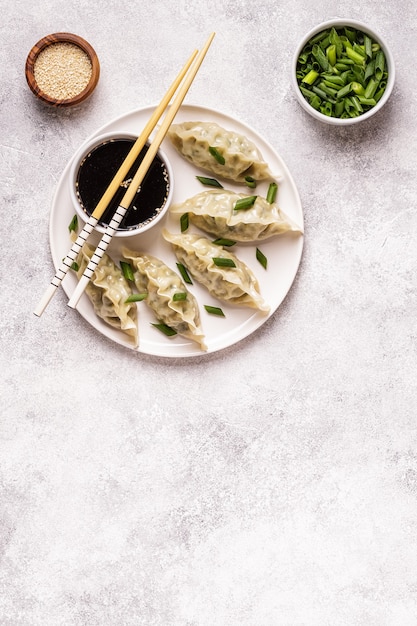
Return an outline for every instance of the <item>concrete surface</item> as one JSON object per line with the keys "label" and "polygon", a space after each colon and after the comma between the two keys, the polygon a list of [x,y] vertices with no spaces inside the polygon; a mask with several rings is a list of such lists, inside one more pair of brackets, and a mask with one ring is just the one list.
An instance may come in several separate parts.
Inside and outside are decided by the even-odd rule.
{"label": "concrete surface", "polygon": [[[354,10],[342,2],[285,0],[191,2],[162,0],[134,2],[63,0],[2,2],[1,171],[2,206],[0,264],[2,304],[1,327],[0,517],[0,624],[7,626],[405,626],[417,624],[417,472],[416,391],[417,197],[415,52],[417,9],[411,0],[388,3],[366,0]],[[286,301],[259,331],[236,345],[200,359],[166,359],[133,353],[103,337],[66,306],[66,295],[60,290],[40,320],[31,312],[53,275],[47,228],[53,192],[65,165],[85,138],[119,114],[157,102],[170,79],[195,47],[200,47],[212,30],[217,36],[186,102],[217,108],[253,126],[267,138],[285,160],[298,186],[305,215],[305,248],[299,272]],[[297,104],[288,79],[292,53],[300,37],[318,23],[333,16],[360,18],[382,34],[392,47],[398,72],[394,91],[386,108],[365,125],[339,130],[312,120]],[[93,97],[75,110],[51,110],[37,102],[25,83],[24,63],[31,46],[46,34],[62,31],[76,32],[94,45],[101,62],[101,79]]]}

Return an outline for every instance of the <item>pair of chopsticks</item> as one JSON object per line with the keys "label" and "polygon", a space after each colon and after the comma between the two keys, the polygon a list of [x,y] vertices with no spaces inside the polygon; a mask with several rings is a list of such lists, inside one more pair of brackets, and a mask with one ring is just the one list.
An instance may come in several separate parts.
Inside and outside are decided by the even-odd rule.
{"label": "pair of chopsticks", "polygon": [[68,303],[71,308],[75,308],[88,283],[118,227],[140,187],[151,164],[202,63],[215,35],[213,32],[200,52],[195,50],[170,87],[131,149],[65,258],[56,273],[34,312],[38,317],[43,313],[68,271],[72,266],[82,247],[96,226],[112,198],[147,141],[151,133],[167,108],[174,94],[178,90],[177,94],[166,114],[138,169],[95,250],[95,251]]}

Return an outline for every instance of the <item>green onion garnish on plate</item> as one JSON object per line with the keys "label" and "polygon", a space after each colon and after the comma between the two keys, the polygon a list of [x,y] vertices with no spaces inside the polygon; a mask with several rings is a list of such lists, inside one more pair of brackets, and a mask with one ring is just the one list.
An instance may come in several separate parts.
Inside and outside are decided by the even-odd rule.
{"label": "green onion garnish on plate", "polygon": [[267,258],[262,252],[259,248],[256,248],[256,258],[260,264],[264,267],[265,271],[267,268]]}
{"label": "green onion garnish on plate", "polygon": [[69,231],[70,233],[78,230],[78,216],[75,214],[72,219],[68,226]]}
{"label": "green onion garnish on plate", "polygon": [[188,229],[189,225],[189,215],[188,213],[184,213],[180,218],[180,228],[181,232],[185,232]]}
{"label": "green onion garnish on plate", "polygon": [[187,293],[185,292],[176,292],[178,293],[174,293],[172,299],[174,302],[183,301],[187,299]]}
{"label": "green onion garnish on plate", "polygon": [[183,264],[179,263],[176,264],[180,274],[185,283],[189,284],[193,284],[192,281],[192,280],[186,268]]}
{"label": "green onion garnish on plate", "polygon": [[197,180],[203,184],[203,185],[220,188],[223,188],[223,186],[220,182],[213,178],[201,176],[196,176]]}
{"label": "green onion garnish on plate", "polygon": [[225,163],[225,159],[223,156],[216,147],[210,146],[209,147],[209,151],[210,153],[215,159],[219,164],[224,165]]}
{"label": "green onion garnish on plate", "polygon": [[236,243],[235,241],[228,239],[222,238],[218,238],[212,242],[213,244],[226,247],[230,247],[235,245]]}
{"label": "green onion garnish on plate", "polygon": [[147,298],[148,293],[132,293],[125,301],[125,303],[129,303],[138,302],[142,301]]}
{"label": "green onion garnish on plate", "polygon": [[219,267],[224,267],[235,268],[236,266],[235,262],[232,259],[224,257],[213,257],[212,260],[215,265]]}
{"label": "green onion garnish on plate", "polygon": [[210,314],[225,317],[225,315],[222,309],[218,307],[208,305],[204,305],[205,310]]}
{"label": "green onion garnish on plate", "polygon": [[125,279],[130,281],[134,281],[134,275],[132,267],[128,262],[124,261],[120,261],[120,266],[122,270],[123,275]]}
{"label": "green onion garnish on plate", "polygon": [[158,329],[159,330],[164,334],[167,336],[173,336],[177,334],[177,331],[164,323],[160,322],[162,323],[152,323],[151,325]]}

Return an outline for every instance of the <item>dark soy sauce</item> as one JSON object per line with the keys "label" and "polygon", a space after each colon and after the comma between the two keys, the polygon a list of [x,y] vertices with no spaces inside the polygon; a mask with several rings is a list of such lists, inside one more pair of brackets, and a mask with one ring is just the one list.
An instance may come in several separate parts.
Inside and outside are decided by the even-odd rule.
{"label": "dark soy sauce", "polygon": [[[125,138],[106,141],[95,148],[85,156],[80,165],[76,182],[76,190],[79,202],[89,217],[94,210],[132,147],[134,140]],[[120,225],[118,230],[130,230],[140,225],[144,225],[156,217],[165,205],[169,190],[169,179],[166,167],[160,156],[156,155],[142,183],[140,190],[136,195]],[[147,146],[145,146],[130,169],[123,182],[113,197],[99,222],[100,226],[107,226],[120,203],[147,150]]]}

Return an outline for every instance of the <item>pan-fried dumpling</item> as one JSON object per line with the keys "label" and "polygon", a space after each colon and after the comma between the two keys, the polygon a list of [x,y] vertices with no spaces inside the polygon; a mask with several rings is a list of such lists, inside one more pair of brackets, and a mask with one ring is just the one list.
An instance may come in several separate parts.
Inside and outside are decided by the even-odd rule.
{"label": "pan-fried dumpling", "polygon": [[[109,325],[126,333],[133,341],[136,347],[138,341],[137,318],[137,305],[133,303],[126,303],[126,299],[132,294],[132,289],[121,270],[105,252],[94,272],[85,291],[92,303],[95,313]],[[85,243],[77,258],[78,269],[76,276],[80,279],[95,250]]]}
{"label": "pan-fried dumpling", "polygon": [[188,213],[190,221],[206,232],[221,237],[228,238],[241,242],[254,242],[266,239],[274,235],[280,235],[288,232],[301,233],[301,229],[280,209],[276,203],[270,203],[263,197],[257,196],[255,202],[250,208],[243,210],[234,210],[237,201],[243,199],[248,196],[223,189],[204,191],[179,204],[173,205],[170,209],[171,214],[178,215]]}
{"label": "pan-fried dumpling", "polygon": [[[257,279],[250,268],[233,254],[222,247],[197,234],[173,234],[164,229],[163,234],[164,239],[172,244],[176,256],[179,262],[183,264],[194,278],[200,283],[205,286],[212,295],[220,300],[233,304],[255,308],[265,313],[269,312],[270,308],[261,296]],[[232,263],[232,267],[219,264],[219,258],[225,263]]]}
{"label": "pan-fried dumpling", "polygon": [[[224,129],[215,122],[208,122],[190,121],[171,125],[168,135],[173,145],[182,156],[195,165],[216,175],[237,182],[245,182],[245,177],[249,176],[257,180],[264,180],[273,177],[267,164],[255,144],[240,133]],[[213,148],[224,158],[224,164],[219,162],[211,152]]]}
{"label": "pan-fried dumpling", "polygon": [[[189,292],[179,276],[161,260],[149,254],[139,253],[123,247],[122,252],[124,258],[132,263],[134,272],[134,280],[139,293],[148,293],[145,301],[154,312],[157,319],[176,331],[180,335],[198,343],[203,350],[207,350],[204,340],[204,335],[200,323],[200,316],[198,304],[193,294]],[[185,299],[174,299],[175,294],[186,294]]]}

